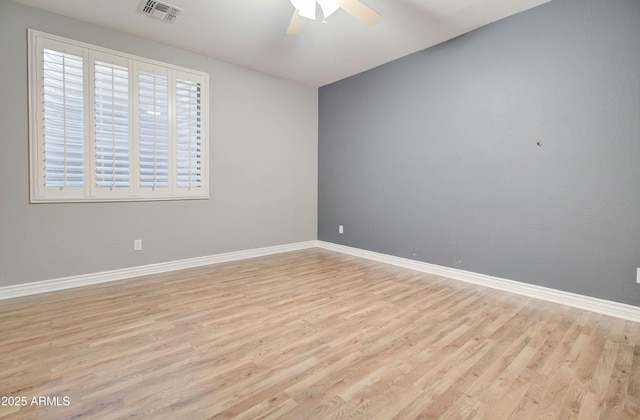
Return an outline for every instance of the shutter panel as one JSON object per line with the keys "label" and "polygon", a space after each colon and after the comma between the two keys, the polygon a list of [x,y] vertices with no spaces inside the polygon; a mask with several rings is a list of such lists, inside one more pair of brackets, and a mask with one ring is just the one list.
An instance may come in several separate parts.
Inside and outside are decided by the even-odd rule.
{"label": "shutter panel", "polygon": [[168,85],[167,76],[140,70],[139,75],[138,89],[139,111],[139,145],[140,187],[147,188],[167,188],[169,179],[169,154],[168,139],[169,135],[168,120]]}
{"label": "shutter panel", "polygon": [[45,48],[42,55],[44,127],[44,186],[49,187],[82,187],[84,183],[84,121],[83,92],[83,57]]}
{"label": "shutter panel", "polygon": [[202,154],[201,131],[201,87],[200,83],[186,80],[176,79],[176,173],[177,187],[190,189],[201,187],[202,177]]}
{"label": "shutter panel", "polygon": [[94,66],[95,74],[95,132],[96,186],[101,187],[113,188],[122,187],[129,187],[129,85],[128,79],[129,75],[127,67],[100,61],[96,61]]}

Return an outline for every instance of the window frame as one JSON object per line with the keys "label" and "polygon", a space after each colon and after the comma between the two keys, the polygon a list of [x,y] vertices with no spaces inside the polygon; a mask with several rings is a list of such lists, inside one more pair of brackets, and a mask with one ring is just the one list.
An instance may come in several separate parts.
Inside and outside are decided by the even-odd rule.
{"label": "window frame", "polygon": [[[30,203],[80,202],[147,201],[197,199],[209,199],[209,73],[182,67],[29,29],[28,34],[28,83],[30,179]],[[45,48],[81,56],[83,61],[83,119],[84,139],[83,148],[84,170],[82,187],[61,187],[45,185],[44,127],[43,52]],[[128,156],[128,187],[98,187],[96,176],[96,114],[95,61],[110,62],[128,67]],[[167,107],[168,115],[168,173],[169,179],[167,188],[150,188],[140,186],[139,115],[138,87],[140,70],[155,72],[167,75],[168,95]],[[198,85],[197,134],[199,171],[198,186],[179,186],[177,164],[178,133],[176,128],[178,116],[176,90],[177,80],[188,80]]]}

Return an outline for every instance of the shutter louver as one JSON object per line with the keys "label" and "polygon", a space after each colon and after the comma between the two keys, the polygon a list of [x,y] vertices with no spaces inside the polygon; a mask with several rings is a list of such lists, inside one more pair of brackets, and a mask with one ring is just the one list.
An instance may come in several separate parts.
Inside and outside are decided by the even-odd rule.
{"label": "shutter louver", "polygon": [[95,132],[96,186],[109,188],[129,186],[129,109],[128,72],[127,67],[99,61],[95,61]]}
{"label": "shutter louver", "polygon": [[202,168],[201,113],[200,83],[177,79],[176,84],[176,172],[177,188],[201,188]]}
{"label": "shutter louver", "polygon": [[169,175],[168,120],[168,82],[166,76],[144,71],[139,71],[139,142],[140,176],[140,187],[147,188],[168,188]]}
{"label": "shutter louver", "polygon": [[42,66],[43,70],[44,139],[44,185],[48,187],[82,187],[84,183],[84,118],[83,95],[83,57],[53,50],[44,49]]}

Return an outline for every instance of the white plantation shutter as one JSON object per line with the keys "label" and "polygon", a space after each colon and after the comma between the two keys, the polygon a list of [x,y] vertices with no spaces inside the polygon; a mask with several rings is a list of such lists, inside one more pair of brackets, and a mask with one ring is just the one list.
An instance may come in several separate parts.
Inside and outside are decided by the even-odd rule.
{"label": "white plantation shutter", "polygon": [[83,57],[76,55],[44,48],[42,54],[42,97],[43,113],[44,183],[44,187],[82,187],[84,183],[84,120]]}
{"label": "white plantation shutter", "polygon": [[168,107],[168,83],[167,76],[146,71],[140,69],[138,84],[139,118],[139,164],[140,188],[167,188],[169,181],[169,130]]}
{"label": "white plantation shutter", "polygon": [[176,134],[175,138],[176,144],[176,179],[177,187],[190,189],[201,187],[202,181],[202,165],[201,110],[201,83],[177,78],[176,83]]}
{"label": "white plantation shutter", "polygon": [[95,73],[94,89],[95,93],[95,175],[97,187],[114,188],[129,187],[130,181],[129,152],[129,72],[127,67],[107,62],[95,61],[94,69]]}
{"label": "white plantation shutter", "polygon": [[36,202],[198,199],[208,197],[208,74],[146,59],[34,31],[29,29],[29,77],[31,201]]}

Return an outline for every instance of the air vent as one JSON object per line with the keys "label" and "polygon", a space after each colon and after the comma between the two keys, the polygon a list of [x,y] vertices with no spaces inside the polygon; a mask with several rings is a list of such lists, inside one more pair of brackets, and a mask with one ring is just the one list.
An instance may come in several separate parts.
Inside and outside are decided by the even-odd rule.
{"label": "air vent", "polygon": [[152,0],[143,0],[138,8],[138,12],[148,16],[152,18],[159,19],[167,22],[172,23],[182,11],[182,8],[177,7],[163,2]]}

